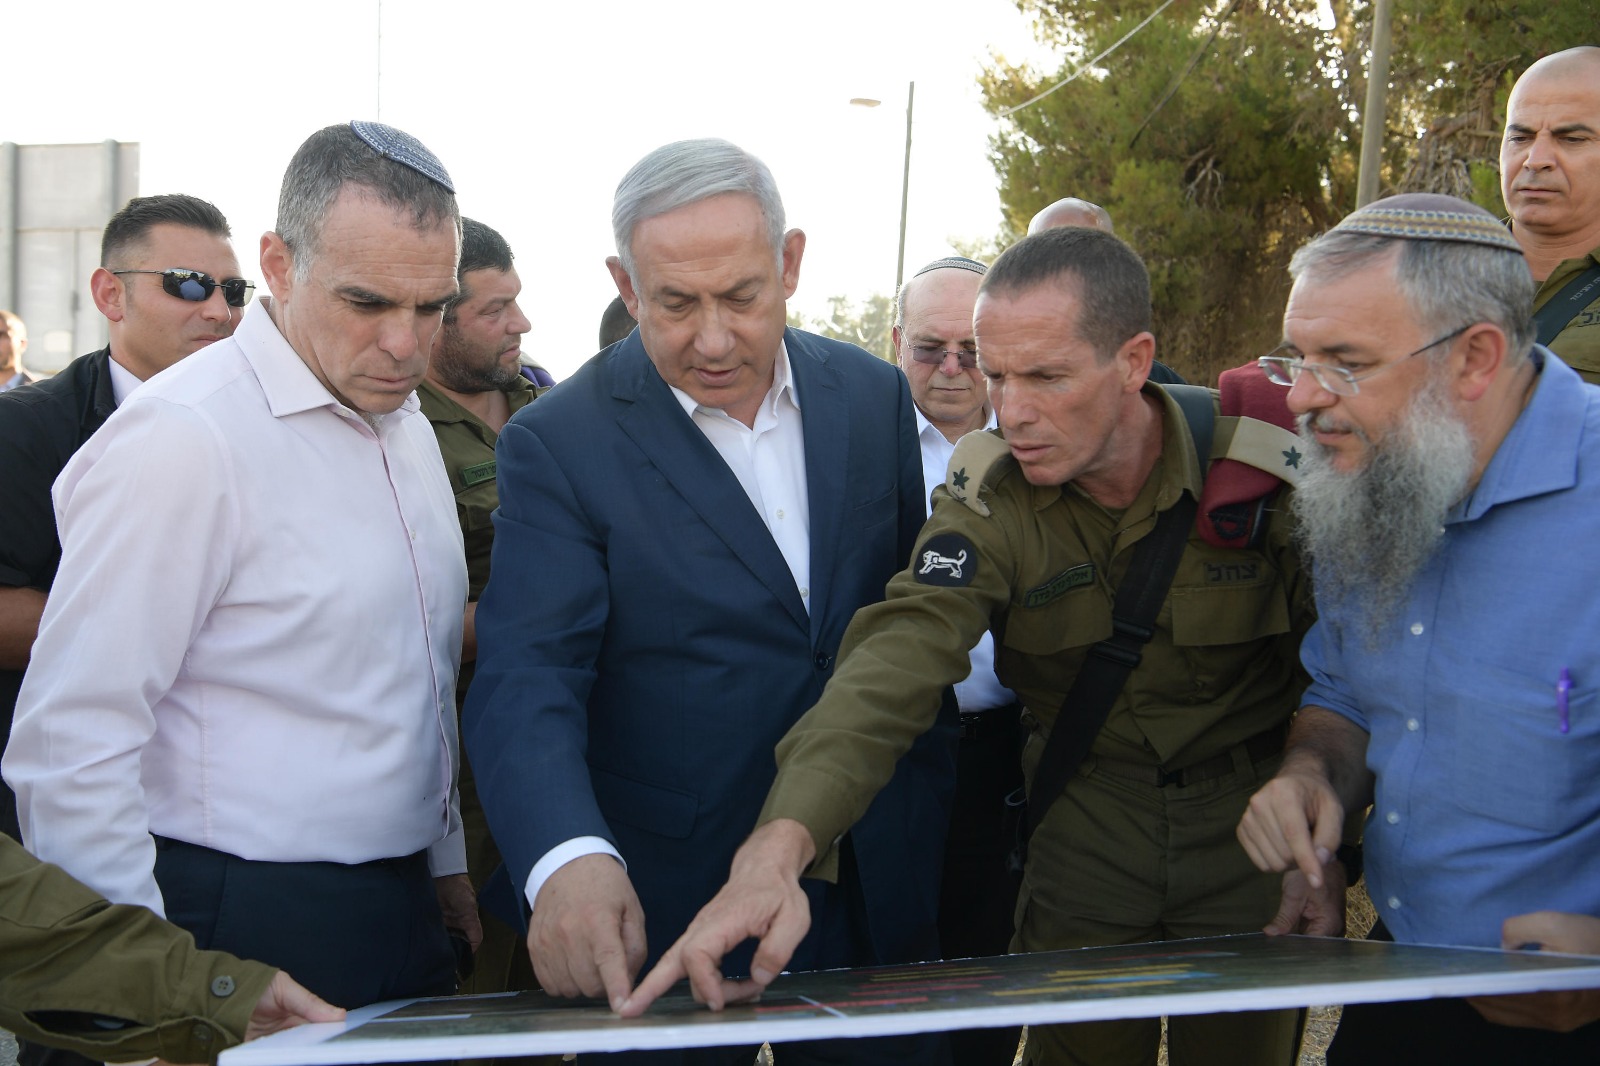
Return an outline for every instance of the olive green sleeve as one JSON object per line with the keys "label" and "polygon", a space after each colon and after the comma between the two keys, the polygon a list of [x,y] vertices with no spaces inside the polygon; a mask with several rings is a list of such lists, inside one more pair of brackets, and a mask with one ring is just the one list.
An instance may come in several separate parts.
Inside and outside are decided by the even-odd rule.
{"label": "olive green sleeve", "polygon": [[[841,644],[838,665],[819,702],[792,727],[777,747],[778,771],[758,824],[782,818],[799,820],[811,833],[818,854],[809,873],[826,877],[832,871],[834,843],[864,814],[875,794],[889,782],[898,759],[935,723],[943,690],[968,675],[970,650],[1009,600],[1012,553],[1004,514],[982,517],[940,489],[934,492],[934,513],[919,536],[910,566],[890,580],[884,601],[860,609],[853,618]],[[957,579],[946,566],[930,569],[929,553],[946,561],[968,551]]]}
{"label": "olive green sleeve", "polygon": [[242,1040],[252,1011],[275,975],[274,968],[195,948],[192,937],[141,906],[111,905],[56,867],[38,862],[12,839],[0,834],[0,1025],[24,1038],[105,1061],[128,1061],[155,1056],[174,1063],[212,1062],[220,1051]]}

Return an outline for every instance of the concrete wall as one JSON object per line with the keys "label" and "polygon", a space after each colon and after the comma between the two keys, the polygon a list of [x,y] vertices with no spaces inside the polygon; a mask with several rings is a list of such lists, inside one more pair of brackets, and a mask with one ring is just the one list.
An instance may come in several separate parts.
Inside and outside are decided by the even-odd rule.
{"label": "concrete wall", "polygon": [[97,144],[37,145],[0,144],[0,306],[20,315],[28,327],[29,347],[23,361],[31,369],[53,373],[77,356],[106,345],[106,324],[89,297],[88,278],[98,264],[100,235],[108,219],[138,192],[139,145],[108,140]]}

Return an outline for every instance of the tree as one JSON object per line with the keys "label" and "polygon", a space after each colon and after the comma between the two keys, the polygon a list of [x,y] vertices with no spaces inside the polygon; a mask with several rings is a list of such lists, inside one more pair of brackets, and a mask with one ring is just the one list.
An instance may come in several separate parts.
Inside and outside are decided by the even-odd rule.
{"label": "tree", "polygon": [[1504,210],[1499,190],[1498,153],[1507,97],[1516,76],[1543,55],[1595,39],[1596,15],[1591,5],[1555,3],[1544,5],[1476,0],[1397,0],[1394,11],[1395,37],[1407,43],[1391,70],[1391,92],[1399,95],[1398,108],[1390,107],[1390,123],[1403,150],[1395,186],[1399,189],[1437,191],[1470,198],[1497,214]]}
{"label": "tree", "polygon": [[[1011,240],[1037,209],[1062,196],[1076,195],[1105,205],[1123,237],[1142,255],[1151,273],[1159,356],[1193,380],[1204,381],[1276,345],[1289,281],[1285,269],[1294,250],[1353,208],[1371,5],[1333,0],[1334,26],[1320,27],[1316,0],[1242,0],[1175,3],[1086,73],[1039,101],[1012,111],[1127,35],[1155,8],[1155,0],[1017,0],[1041,39],[1061,50],[1060,68],[1042,73],[997,61],[979,76],[987,105],[1002,121],[990,145]],[[1496,210],[1499,124],[1509,80],[1538,55],[1584,40],[1594,31],[1586,5],[1488,3],[1475,0],[1396,0],[1384,194],[1420,188],[1469,194]]]}
{"label": "tree", "polygon": [[830,311],[827,317],[806,319],[795,313],[788,315],[789,324],[829,338],[856,344],[874,355],[891,362],[895,361],[891,332],[894,324],[894,299],[890,296],[875,293],[868,296],[859,307],[847,296],[833,296],[828,299]]}

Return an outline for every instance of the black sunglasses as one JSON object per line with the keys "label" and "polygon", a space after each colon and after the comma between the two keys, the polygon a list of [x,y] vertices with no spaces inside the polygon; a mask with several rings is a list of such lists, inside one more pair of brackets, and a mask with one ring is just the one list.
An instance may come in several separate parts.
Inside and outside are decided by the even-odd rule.
{"label": "black sunglasses", "polygon": [[244,307],[249,301],[254,291],[254,283],[241,278],[219,281],[206,273],[184,268],[173,268],[165,270],[121,270],[111,271],[113,275],[136,274],[156,274],[161,276],[163,289],[169,295],[188,302],[205,302],[217,288],[221,288],[225,302],[232,307]]}

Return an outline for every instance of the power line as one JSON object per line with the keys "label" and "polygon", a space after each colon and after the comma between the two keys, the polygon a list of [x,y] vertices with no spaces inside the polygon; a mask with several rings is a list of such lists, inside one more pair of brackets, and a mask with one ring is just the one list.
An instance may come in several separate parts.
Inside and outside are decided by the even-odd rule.
{"label": "power line", "polygon": [[999,111],[997,117],[1004,118],[1032,105],[1052,94],[1113,53],[1169,7],[1176,0],[1165,0],[1158,8],[1115,43],[1075,70],[1066,78],[1019,105]]}
{"label": "power line", "polygon": [[1213,31],[1204,43],[1192,55],[1184,69],[1171,85],[1161,99],[1141,123],[1129,143],[1129,149],[1134,147],[1145,129],[1156,115],[1176,93],[1181,84],[1190,74],[1204,54],[1210,50],[1219,35],[1223,24],[1239,4],[1240,0],[1231,0],[1229,5],[1216,20]]}

